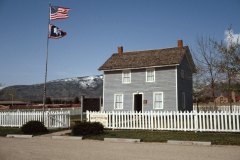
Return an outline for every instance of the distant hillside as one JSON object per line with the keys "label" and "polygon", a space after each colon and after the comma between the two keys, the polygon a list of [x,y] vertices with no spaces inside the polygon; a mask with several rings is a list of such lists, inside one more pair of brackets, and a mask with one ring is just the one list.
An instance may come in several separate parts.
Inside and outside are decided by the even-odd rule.
{"label": "distant hillside", "polygon": [[[69,78],[51,81],[47,83],[46,88],[47,86],[47,97],[56,98],[68,98],[81,97],[79,96],[84,95],[87,97],[97,97],[102,96],[103,84],[103,77],[101,76],[86,76],[88,77],[83,77]],[[44,84],[37,84],[33,85],[19,85],[11,86],[4,88],[0,91],[0,100],[11,100],[11,96],[8,94],[14,94],[14,100],[31,101],[41,101],[43,97],[43,90]]]}

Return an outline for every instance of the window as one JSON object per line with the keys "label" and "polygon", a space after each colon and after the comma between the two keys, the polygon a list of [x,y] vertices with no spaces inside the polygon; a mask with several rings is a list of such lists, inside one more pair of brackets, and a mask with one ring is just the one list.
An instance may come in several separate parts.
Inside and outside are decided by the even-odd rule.
{"label": "window", "polygon": [[122,83],[131,83],[131,71],[130,70],[126,70],[122,72]]}
{"label": "window", "polygon": [[182,108],[185,109],[186,109],[185,102],[185,92],[182,92]]}
{"label": "window", "polygon": [[114,109],[123,109],[123,94],[114,94]]}
{"label": "window", "polygon": [[154,82],[155,80],[155,69],[151,68],[153,69],[147,69],[146,72],[146,82]]}
{"label": "window", "polygon": [[163,109],[163,92],[154,92],[153,95],[153,109]]}

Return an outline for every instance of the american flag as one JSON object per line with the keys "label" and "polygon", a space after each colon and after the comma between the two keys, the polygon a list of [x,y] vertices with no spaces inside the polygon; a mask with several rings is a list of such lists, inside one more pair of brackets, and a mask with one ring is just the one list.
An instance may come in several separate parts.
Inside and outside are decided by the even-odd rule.
{"label": "american flag", "polygon": [[69,17],[68,15],[68,11],[71,9],[68,8],[56,6],[50,6],[50,20],[63,19],[65,19]]}

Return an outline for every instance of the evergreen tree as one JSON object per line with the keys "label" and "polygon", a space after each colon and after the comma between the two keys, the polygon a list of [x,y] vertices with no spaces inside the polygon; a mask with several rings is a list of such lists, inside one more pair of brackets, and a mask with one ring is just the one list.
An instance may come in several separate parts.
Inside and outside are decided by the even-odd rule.
{"label": "evergreen tree", "polygon": [[50,97],[47,97],[45,101],[45,104],[52,104],[52,101]]}
{"label": "evergreen tree", "polygon": [[79,104],[80,102],[79,97],[75,97],[74,100],[74,104]]}

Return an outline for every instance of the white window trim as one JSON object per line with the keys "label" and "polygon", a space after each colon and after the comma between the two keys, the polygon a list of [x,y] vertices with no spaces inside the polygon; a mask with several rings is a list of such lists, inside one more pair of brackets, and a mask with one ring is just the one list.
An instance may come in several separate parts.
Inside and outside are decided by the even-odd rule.
{"label": "white window trim", "polygon": [[[123,109],[124,99],[124,94],[119,94],[121,93],[117,94],[114,94],[114,109],[117,110],[122,110]],[[116,96],[117,96],[120,95],[122,96],[122,107],[120,108],[116,108]]]}
{"label": "white window trim", "polygon": [[[155,68],[149,68],[147,69],[146,70],[146,82],[155,82]],[[153,69],[153,81],[148,81],[148,71],[152,71]]]}
{"label": "white window trim", "polygon": [[[123,70],[122,73],[122,83],[125,84],[130,84],[131,82],[131,70]],[[129,73],[129,75],[130,81],[128,82],[124,82],[124,73]]]}
{"label": "white window trim", "polygon": [[[153,92],[153,109],[157,109],[156,110],[160,109],[164,109],[164,93],[162,92]],[[158,94],[161,93],[162,95],[162,107],[160,108],[155,108],[155,95]]]}

